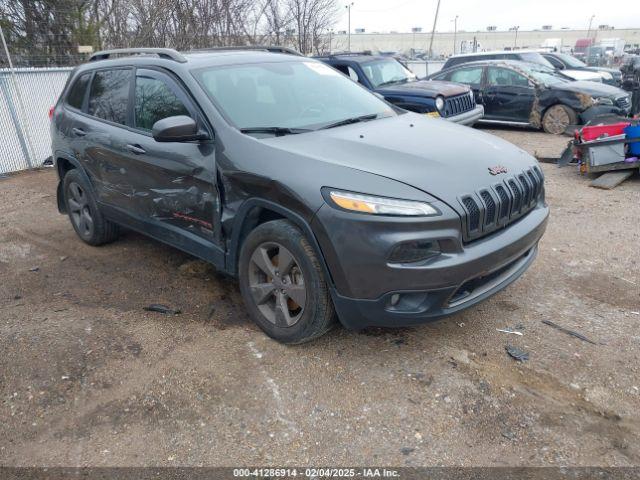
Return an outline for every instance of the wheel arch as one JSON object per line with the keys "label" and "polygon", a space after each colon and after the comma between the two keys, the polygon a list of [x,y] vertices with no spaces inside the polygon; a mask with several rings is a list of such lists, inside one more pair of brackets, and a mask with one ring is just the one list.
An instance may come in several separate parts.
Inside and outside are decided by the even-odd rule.
{"label": "wheel arch", "polygon": [[53,155],[56,170],[59,180],[57,188],[57,201],[58,211],[61,213],[66,213],[66,206],[64,196],[63,180],[67,172],[74,169],[78,170],[87,182],[92,191],[91,193],[95,196],[96,192],[93,183],[79,161],[73,156],[63,152],[56,152],[54,156]]}
{"label": "wheel arch", "polygon": [[333,286],[333,281],[320,246],[307,220],[299,214],[278,204],[267,200],[254,198],[245,201],[237,212],[225,261],[225,269],[230,275],[237,276],[240,250],[244,241],[249,233],[259,225],[272,220],[285,219],[290,221],[299,228],[314,250],[322,266],[327,283]]}

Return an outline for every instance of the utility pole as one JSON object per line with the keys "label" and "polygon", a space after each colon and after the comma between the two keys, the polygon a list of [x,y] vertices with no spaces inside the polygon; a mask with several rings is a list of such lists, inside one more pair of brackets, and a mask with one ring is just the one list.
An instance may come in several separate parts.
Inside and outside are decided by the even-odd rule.
{"label": "utility pole", "polygon": [[453,52],[454,56],[456,54],[457,36],[457,20],[459,17],[457,14],[453,20],[454,24],[454,42],[453,40],[454,46]]}
{"label": "utility pole", "polygon": [[515,26],[510,29],[515,31],[514,48],[515,50],[517,46],[517,39],[518,31],[520,27],[519,26]]}
{"label": "utility pole", "polygon": [[350,44],[351,34],[350,20],[351,14],[351,9],[354,4],[354,2],[350,2],[352,3],[346,5],[345,7],[348,11],[348,50],[350,53],[351,49],[351,42]]}
{"label": "utility pole", "polygon": [[590,31],[591,33],[593,19],[595,18],[595,15],[593,15],[590,17],[589,24],[587,34],[587,38],[590,38]]}
{"label": "utility pole", "polygon": [[333,29],[329,29],[329,54],[331,54],[332,50],[332,36],[334,31]]}
{"label": "utility pole", "polygon": [[436,27],[440,4],[440,0],[438,0],[437,5],[434,21],[431,35],[428,54],[429,52],[429,59],[431,59],[433,55],[433,43]]}

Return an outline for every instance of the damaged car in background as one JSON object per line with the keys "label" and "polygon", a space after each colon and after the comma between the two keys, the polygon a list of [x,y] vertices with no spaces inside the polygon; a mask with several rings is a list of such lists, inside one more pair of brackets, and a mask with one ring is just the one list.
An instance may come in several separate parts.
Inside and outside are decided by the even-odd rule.
{"label": "damaged car in background", "polygon": [[589,81],[573,81],[544,66],[515,61],[490,60],[465,64],[430,75],[430,79],[464,83],[472,88],[478,103],[484,106],[485,114],[481,122],[487,122],[541,128],[548,133],[561,134],[571,127],[584,124],[601,115],[609,115],[628,116],[631,109],[631,99],[629,93],[617,87]]}
{"label": "damaged car in background", "polygon": [[406,110],[457,123],[470,126],[482,118],[484,113],[482,105],[478,105],[470,88],[465,85],[448,82],[438,82],[419,80],[416,75],[395,58],[381,55],[373,55],[367,52],[359,53],[355,52],[316,57],[319,60],[331,66],[368,89],[383,97],[386,101]]}

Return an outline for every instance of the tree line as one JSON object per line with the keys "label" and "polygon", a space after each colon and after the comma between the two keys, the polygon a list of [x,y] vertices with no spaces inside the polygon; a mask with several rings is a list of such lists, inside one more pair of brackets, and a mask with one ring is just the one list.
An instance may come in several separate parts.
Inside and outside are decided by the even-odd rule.
{"label": "tree line", "polygon": [[[91,46],[94,50],[131,47],[168,47],[184,50],[212,47],[272,44],[290,46],[306,54],[328,51],[330,38],[327,33],[337,20],[339,12],[338,0],[0,0],[0,21],[12,58],[16,64],[24,66],[59,65],[73,65],[85,59],[86,55],[79,53],[78,46]],[[2,52],[0,62],[6,61]]]}

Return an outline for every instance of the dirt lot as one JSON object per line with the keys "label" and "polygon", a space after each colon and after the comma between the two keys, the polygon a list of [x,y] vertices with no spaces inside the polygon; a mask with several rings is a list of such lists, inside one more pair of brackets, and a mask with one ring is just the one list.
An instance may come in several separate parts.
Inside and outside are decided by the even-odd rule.
{"label": "dirt lot", "polygon": [[[521,280],[476,308],[443,321],[417,328],[353,333],[340,328],[312,344],[285,347],[268,339],[248,320],[235,283],[186,255],[133,233],[124,234],[118,242],[99,248],[89,247],[77,239],[66,217],[55,211],[55,174],[51,170],[23,173],[0,181],[0,464],[7,465],[288,465],[640,465],[640,180],[637,176],[612,191],[595,190],[573,169],[544,164],[552,216],[538,259]],[[499,131],[517,143],[548,145],[546,135]],[[151,303],[163,303],[182,310],[181,315],[169,316],[142,310]],[[530,360],[519,364],[505,353],[507,343],[529,352]],[[586,335],[594,345],[541,323],[546,319]],[[496,331],[506,328],[519,330],[523,337]]]}

